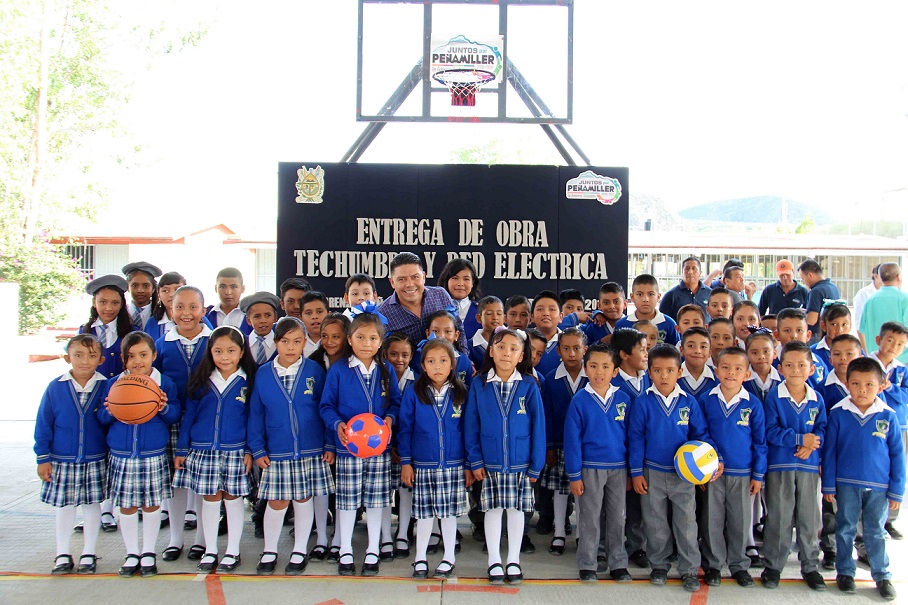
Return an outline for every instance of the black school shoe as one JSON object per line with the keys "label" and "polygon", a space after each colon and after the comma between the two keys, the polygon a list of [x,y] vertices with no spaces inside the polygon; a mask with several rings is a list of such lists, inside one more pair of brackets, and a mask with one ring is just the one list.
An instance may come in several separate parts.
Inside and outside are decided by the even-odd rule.
{"label": "black school shoe", "polygon": [[598,581],[597,573],[593,570],[579,570],[579,581],[587,583],[593,583]]}
{"label": "black school shoe", "polygon": [[241,565],[241,559],[240,555],[235,555],[225,554],[222,558],[216,570],[216,574],[231,574]]}
{"label": "black school shoe", "polygon": [[721,585],[721,573],[719,569],[711,568],[706,568],[704,572],[704,579],[705,583],[709,586],[717,586]]}
{"label": "black school shoe", "polygon": [[264,562],[260,560],[256,568],[256,573],[259,575],[273,575],[276,568],[277,553],[267,551],[262,553],[262,558],[266,555],[272,555],[276,557],[269,562]]}
{"label": "black school shoe", "polygon": [[[140,556],[136,554],[127,554],[124,561],[124,565],[121,566],[117,574],[122,577],[131,577],[138,573],[140,566]],[[133,564],[128,564],[131,560],[136,562]]]}
{"label": "black school shoe", "polygon": [[617,582],[623,583],[632,581],[632,577],[629,572],[626,568],[620,568],[611,571],[610,574],[611,579]]}
{"label": "black school shoe", "polygon": [[147,553],[144,553],[140,556],[143,558],[151,558],[153,562],[149,565],[140,565],[140,572],[142,577],[150,577],[154,576],[158,574],[158,570],[156,564],[156,553],[151,552]]}
{"label": "black school shoe", "polygon": [[666,584],[667,580],[667,570],[658,569],[653,569],[650,575],[649,579],[651,584],[661,586]]}
{"label": "black school shoe", "polygon": [[682,577],[683,587],[685,591],[690,592],[698,592],[701,588],[699,580],[696,574],[683,574]]}
{"label": "black school shoe", "polygon": [[416,561],[410,565],[415,569],[412,574],[412,578],[418,580],[423,580],[427,579],[428,575],[428,563],[424,560]]}
{"label": "black school shoe", "polygon": [[[338,575],[343,576],[355,576],[355,565],[352,554],[346,554],[338,558]],[[350,562],[346,563],[341,562],[344,558],[349,558]]]}
{"label": "black school shoe", "polygon": [[303,558],[299,563],[288,562],[285,568],[285,575],[301,575],[306,568],[308,563],[308,559],[307,554],[293,551],[291,554],[291,559],[295,554]]}
{"label": "black school shoe", "polygon": [[842,574],[836,575],[836,584],[839,590],[844,593],[849,594],[853,594],[856,592],[856,588],[855,584],[854,577]]}
{"label": "black school shoe", "polygon": [[649,568],[650,564],[645,551],[643,550],[637,550],[629,555],[629,561],[638,567],[643,568]]}
{"label": "black school shoe", "polygon": [[368,577],[372,576],[376,576],[379,572],[380,564],[380,555],[375,553],[367,553],[366,557],[368,558],[370,556],[375,557],[376,561],[373,563],[369,563],[363,562],[360,575]]}
{"label": "black school shoe", "polygon": [[522,538],[521,546],[520,550],[521,554],[532,554],[536,552],[536,548],[527,534],[524,534]]}
{"label": "black school shoe", "polygon": [[820,565],[826,570],[834,570],[835,568],[836,553],[833,551],[824,551],[822,560]]}
{"label": "black school shoe", "polygon": [[394,550],[394,542],[384,542],[380,544],[380,561],[384,562],[388,562],[393,561],[395,557]]}
{"label": "black school shoe", "polygon": [[77,570],[78,574],[88,575],[96,573],[97,565],[97,556],[92,554],[93,555],[83,555],[80,557],[79,566]]}
{"label": "black school shoe", "polygon": [[893,540],[903,540],[903,534],[890,522],[884,523],[884,528],[888,533]]}
{"label": "black school shoe", "polygon": [[505,578],[508,583],[513,584],[521,584],[524,578],[520,565],[516,563],[508,563],[505,568],[506,570]]}
{"label": "black school shoe", "polygon": [[778,571],[771,568],[765,568],[761,575],[761,582],[764,587],[770,589],[778,588],[781,577],[781,573]]}
{"label": "black school shoe", "polygon": [[747,588],[748,587],[753,587],[755,584],[753,579],[749,572],[745,570],[740,570],[732,574],[732,578],[736,581],[739,586]]}
{"label": "black school shoe", "polygon": [[215,553],[205,553],[197,566],[197,571],[201,573],[212,573],[215,569],[218,563],[217,554]]}
{"label": "black school shoe", "polygon": [[53,575],[59,575],[70,574],[74,568],[74,564],[72,556],[68,554],[61,555],[58,555],[55,559],[55,565],[50,573]]}
{"label": "black school shoe", "polygon": [[827,590],[827,587],[824,579],[820,573],[816,571],[802,574],[802,576],[809,588],[816,591],[823,592]]}
{"label": "black school shoe", "polygon": [[882,580],[876,583],[878,591],[882,598],[888,601],[896,599],[897,595],[896,591],[892,585],[891,581],[887,580]]}

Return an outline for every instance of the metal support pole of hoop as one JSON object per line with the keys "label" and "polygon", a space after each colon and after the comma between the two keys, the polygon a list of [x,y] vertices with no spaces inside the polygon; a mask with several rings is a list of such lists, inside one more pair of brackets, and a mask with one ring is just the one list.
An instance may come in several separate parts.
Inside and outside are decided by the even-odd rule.
{"label": "metal support pole of hoop", "polygon": [[488,71],[472,69],[447,69],[436,72],[433,76],[435,80],[449,89],[452,98],[451,105],[470,107],[475,106],[476,94],[484,85],[495,80],[495,74]]}

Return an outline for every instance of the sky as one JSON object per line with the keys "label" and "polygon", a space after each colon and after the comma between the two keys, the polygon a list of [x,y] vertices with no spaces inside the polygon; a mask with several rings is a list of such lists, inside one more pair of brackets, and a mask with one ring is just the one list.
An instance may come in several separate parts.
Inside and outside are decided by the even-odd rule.
{"label": "sky", "polygon": [[[908,205],[908,42],[908,4],[902,0],[861,3],[771,0],[763,3],[576,0],[574,43],[574,122],[566,128],[596,166],[629,166],[631,191],[656,195],[672,210],[715,200],[779,194],[843,214],[885,212]],[[223,2],[209,19],[209,32],[200,45],[156,62],[151,71],[138,70],[125,124],[142,145],[141,167],[110,175],[112,207],[146,201],[166,213],[183,213],[188,204],[204,204],[208,216],[223,215],[223,222],[268,232],[276,219],[277,162],[337,162],[367,124],[355,120],[357,17],[355,0],[277,0],[265,3]],[[360,161],[365,162],[447,163],[457,148],[494,143],[506,159],[543,164],[564,164],[538,125],[388,124]],[[528,53],[510,56],[546,90],[546,73],[558,80],[557,68]],[[519,36],[544,44],[558,35],[547,19],[525,21]],[[392,21],[384,34],[391,57],[407,36],[395,37],[395,29],[412,31]],[[398,67],[410,61],[388,62],[388,78],[399,81]]]}

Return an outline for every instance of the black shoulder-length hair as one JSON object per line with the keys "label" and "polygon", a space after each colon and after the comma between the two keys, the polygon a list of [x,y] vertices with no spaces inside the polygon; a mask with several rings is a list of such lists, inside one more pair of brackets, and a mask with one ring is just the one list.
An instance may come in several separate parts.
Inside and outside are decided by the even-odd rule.
{"label": "black shoulder-length hair", "polygon": [[524,375],[533,376],[532,351],[528,337],[523,337],[514,330],[504,328],[502,329],[497,329],[493,334],[488,344],[482,366],[479,373],[483,383],[487,383],[487,376],[490,370],[494,369],[494,362],[492,358],[492,353],[493,347],[505,337],[509,335],[515,337],[518,341],[522,342],[523,350],[523,359],[516,365],[516,370]]}
{"label": "black shoulder-length hair", "polygon": [[458,273],[466,269],[471,272],[473,280],[473,286],[467,297],[474,302],[480,299],[482,295],[479,284],[478,274],[475,267],[471,261],[461,258],[455,258],[448,262],[441,271],[438,281],[438,285],[447,291],[447,283],[449,279]]}
{"label": "black shoulder-length hair", "polygon": [[[451,369],[446,381],[452,390],[452,401],[454,405],[460,405],[466,400],[467,390],[465,385],[458,376],[456,370],[456,359],[454,349],[450,342],[442,338],[435,338],[428,341],[422,348],[422,357],[424,361],[428,353],[435,349],[442,349],[449,355],[451,362]],[[429,388],[431,384],[424,367],[415,382],[414,387],[417,398],[421,403],[435,405],[434,398],[429,395]]]}
{"label": "black shoulder-length hair", "polygon": [[247,379],[247,392],[251,392],[255,374],[258,368],[254,358],[244,336],[241,331],[231,326],[221,326],[212,331],[208,340],[204,357],[193,373],[188,384],[187,392],[195,399],[201,398],[210,388],[209,378],[216,368],[211,351],[216,341],[222,337],[227,337],[243,351],[238,367],[245,372]]}

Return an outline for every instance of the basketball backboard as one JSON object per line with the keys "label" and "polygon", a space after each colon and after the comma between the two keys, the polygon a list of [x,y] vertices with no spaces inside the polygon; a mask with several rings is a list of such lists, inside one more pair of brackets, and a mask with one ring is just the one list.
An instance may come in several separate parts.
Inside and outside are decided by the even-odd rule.
{"label": "basketball backboard", "polygon": [[358,0],[357,120],[369,122],[485,122],[551,124],[571,124],[572,118],[573,0]]}

